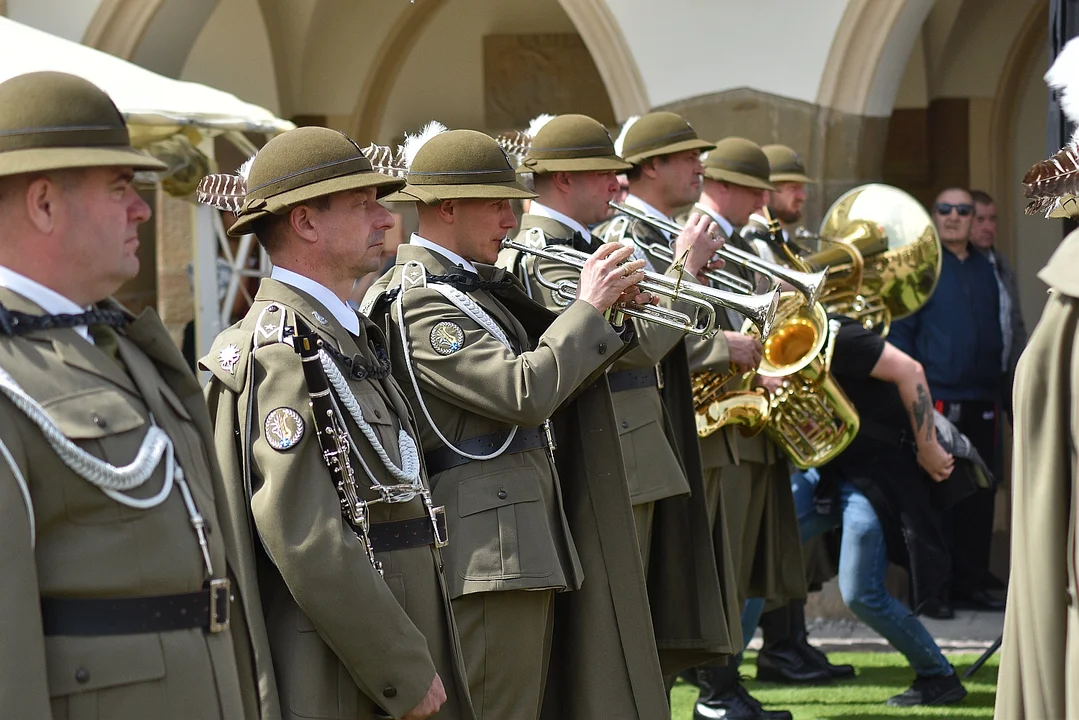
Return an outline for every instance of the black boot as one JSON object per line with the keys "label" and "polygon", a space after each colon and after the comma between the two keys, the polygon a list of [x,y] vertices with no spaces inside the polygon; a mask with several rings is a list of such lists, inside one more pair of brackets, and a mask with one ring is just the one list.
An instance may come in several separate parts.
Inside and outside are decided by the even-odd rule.
{"label": "black boot", "polygon": [[809,643],[805,617],[805,601],[792,601],[788,606],[790,618],[790,634],[792,641],[799,650],[802,656],[826,670],[832,678],[841,679],[847,679],[855,677],[855,666],[847,664],[837,665],[831,663],[823,652]]}
{"label": "black boot", "polygon": [[794,641],[792,631],[793,625],[791,616],[793,607],[793,603],[762,614],[760,622],[763,638],[763,644],[757,660],[757,680],[791,684],[823,683],[832,681],[832,674],[814,658],[806,657]]}
{"label": "black boot", "polygon": [[760,703],[750,696],[741,683],[738,673],[738,666],[733,664],[719,667],[702,667],[697,669],[697,680],[702,691],[694,709],[694,720],[791,720],[791,714],[785,711],[765,711]]}

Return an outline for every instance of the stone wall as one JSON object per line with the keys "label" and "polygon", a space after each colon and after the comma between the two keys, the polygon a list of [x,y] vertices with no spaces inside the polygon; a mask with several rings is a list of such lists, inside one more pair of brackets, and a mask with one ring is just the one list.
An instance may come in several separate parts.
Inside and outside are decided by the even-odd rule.
{"label": "stone wall", "polygon": [[807,187],[805,217],[807,229],[816,230],[822,215],[834,199],[850,188],[868,182],[880,180],[888,127],[888,118],[856,116],[827,108],[746,88],[679,101],[658,109],[674,111],[686,118],[703,137],[713,141],[732,135],[745,137],[760,144],[781,143],[790,146],[803,157],[809,175],[818,183]]}

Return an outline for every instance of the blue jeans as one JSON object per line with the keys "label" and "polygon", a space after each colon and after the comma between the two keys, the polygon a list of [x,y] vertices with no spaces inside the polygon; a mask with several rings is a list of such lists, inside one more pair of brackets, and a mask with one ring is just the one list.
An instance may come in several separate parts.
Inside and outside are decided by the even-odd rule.
{"label": "blue jeans", "polygon": [[[914,614],[886,591],[885,580],[888,562],[882,526],[869,500],[849,482],[842,483],[837,500],[827,512],[819,512],[814,502],[814,493],[821,476],[814,470],[794,473],[791,480],[801,538],[804,542],[836,527],[843,527],[839,567],[839,586],[845,604],[864,622],[904,655],[918,675],[939,676],[951,674],[952,668],[932,637]],[[758,624],[764,605],[764,599],[752,598],[746,602],[742,617],[743,632],[748,641]]]}

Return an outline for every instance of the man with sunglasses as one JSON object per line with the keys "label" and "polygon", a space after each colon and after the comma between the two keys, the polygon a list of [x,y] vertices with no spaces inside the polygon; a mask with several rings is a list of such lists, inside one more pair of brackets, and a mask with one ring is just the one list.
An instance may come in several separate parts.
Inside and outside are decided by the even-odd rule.
{"label": "man with sunglasses", "polygon": [[[992,263],[970,243],[975,203],[967,189],[948,188],[939,194],[930,210],[943,246],[941,274],[935,293],[919,312],[894,323],[888,340],[923,364],[935,407],[968,436],[995,475],[999,476],[1000,459],[999,416],[1001,399],[1003,339],[999,320],[1000,296]],[[993,525],[994,491],[981,490],[955,505],[951,514],[951,545],[953,561],[952,593],[927,604],[922,613],[937,618],[955,617],[949,601],[979,610],[1002,610],[1003,602],[986,592]]]}

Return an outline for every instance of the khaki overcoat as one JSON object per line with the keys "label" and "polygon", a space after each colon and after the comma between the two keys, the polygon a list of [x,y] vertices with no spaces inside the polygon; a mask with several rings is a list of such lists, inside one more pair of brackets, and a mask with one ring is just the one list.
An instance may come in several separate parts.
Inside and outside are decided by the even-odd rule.
{"label": "khaki overcoat", "polygon": [[[684,449],[658,388],[642,388],[614,393],[621,452],[627,477],[642,476],[637,482],[629,481],[632,503],[655,501],[651,549],[647,575],[652,616],[661,663],[666,676],[738,651],[730,642],[716,560],[710,539],[712,530],[703,505],[699,457],[690,458],[695,472],[686,471]],[[628,351],[610,369],[650,369],[662,362],[665,389],[689,397],[688,369],[677,376],[678,362],[668,371],[666,358],[674,351],[685,369],[685,352],[681,340],[684,334],[653,323],[634,321],[641,347]],[[500,253],[499,264],[512,270],[535,298],[557,313],[568,304],[535,280],[538,272],[551,281],[577,281],[578,273],[568,267],[540,258],[529,258],[511,248]],[[527,214],[522,216],[518,242],[530,242],[538,229],[547,243],[569,243],[574,231],[553,219]],[[641,488],[666,486],[673,494],[666,499],[641,492]],[[685,428],[693,432],[692,406],[681,401],[676,406],[689,418]],[[675,493],[675,484],[686,486],[686,493]],[[694,457],[697,451],[695,440],[691,447]]]}
{"label": "khaki overcoat", "polygon": [[[48,443],[40,429],[5,397],[0,400],[0,435],[26,481],[29,497],[25,499],[8,464],[0,459],[0,543],[0,716],[23,720],[76,718],[189,720],[281,717],[245,518],[231,514],[214,453],[212,435],[201,390],[160,320],[149,309],[119,330],[119,356],[126,370],[72,329],[35,330],[13,338],[0,336],[0,365],[42,407],[64,435],[89,454],[118,466],[133,462],[152,419],[169,435],[195,502],[210,528],[208,538],[215,577],[232,580],[231,629],[212,635],[202,628],[155,633],[102,636],[44,636],[40,604],[42,598],[91,598],[169,595],[200,591],[205,579],[204,562],[179,488],[174,486],[166,501],[151,509],[137,509],[118,503],[68,467]],[[9,309],[40,316],[42,309],[9,290],[0,289],[0,302]],[[127,494],[146,499],[162,490],[165,473],[163,462],[143,485]],[[31,536],[28,508],[32,510],[37,532]],[[120,311],[120,306],[107,300],[101,307]]]}
{"label": "khaki overcoat", "polygon": [[1079,719],[1079,484],[1079,333],[1079,232],[1070,233],[1038,277],[1051,288],[1047,304],[1017,367],[1014,395],[1015,438],[1013,464],[1011,568],[995,709],[996,720]]}
{"label": "khaki overcoat", "polygon": [[[719,478],[722,512],[728,522],[727,535],[738,572],[740,599],[759,597],[779,603],[806,598],[805,575],[799,531],[790,485],[788,467],[782,452],[762,433],[752,437],[743,436],[740,428],[732,426],[700,439],[701,453],[707,476]],[[725,352],[717,356],[713,342],[689,336],[687,343],[690,367],[692,371],[712,370],[725,373],[729,368],[729,355]],[[722,310],[717,318],[723,331],[740,332],[741,316]],[[725,241],[747,252],[755,253],[753,247],[736,233]],[[728,264],[726,270],[750,280],[756,279],[750,271]],[[731,390],[737,385],[737,378],[728,385]]]}
{"label": "khaki overcoat", "polygon": [[[437,670],[449,696],[438,717],[458,719],[473,718],[447,591],[439,571],[440,552],[432,545],[379,553],[383,577],[373,567],[353,531],[342,519],[338,495],[318,442],[300,359],[279,329],[294,328],[299,317],[328,345],[350,358],[358,354],[368,367],[376,367],[378,348],[386,348],[380,329],[360,316],[360,336],[351,336],[328,310],[308,294],[274,279],[264,279],[246,318],[218,336],[211,351],[200,363],[214,374],[206,390],[226,482],[228,503],[235,513],[248,512],[261,543],[258,553],[260,580],[284,715],[291,719],[372,720],[386,712],[399,718],[422,700]],[[347,380],[365,421],[370,424],[392,463],[401,468],[400,430],[418,438],[406,400],[391,376],[383,379]],[[277,450],[269,441],[271,416],[284,407],[300,415],[304,429],[286,450]],[[397,483],[347,411],[343,411],[355,448],[381,483]],[[372,524],[423,517],[427,512],[420,497],[403,503],[369,505]],[[377,497],[360,462],[351,461],[363,499]]]}
{"label": "khaki overcoat", "polygon": [[[432,477],[436,502],[446,505],[451,536],[445,569],[453,596],[500,590],[543,589],[570,590],[556,597],[554,636],[544,714],[552,719],[595,718],[599,707],[615,711],[612,717],[647,719],[666,714],[666,702],[633,531],[633,519],[621,464],[609,462],[617,441],[609,392],[601,381],[607,365],[626,349],[622,336],[590,305],[576,301],[558,317],[528,298],[521,284],[501,269],[479,264],[480,280],[498,286],[467,293],[505,332],[510,349],[432,287],[413,287],[389,299],[400,285],[407,262],[418,262],[432,276],[463,272],[438,254],[416,245],[400,246],[396,266],[373,286],[364,302],[373,319],[385,324],[394,366],[415,407],[418,403],[402,350],[406,340],[427,413],[450,442],[536,425],[552,417],[558,439],[557,473],[546,450],[530,450],[457,466]],[[462,332],[460,347],[445,355],[435,350],[431,332],[441,323],[454,323]],[[423,423],[423,446],[428,452],[445,446],[429,423]]]}

